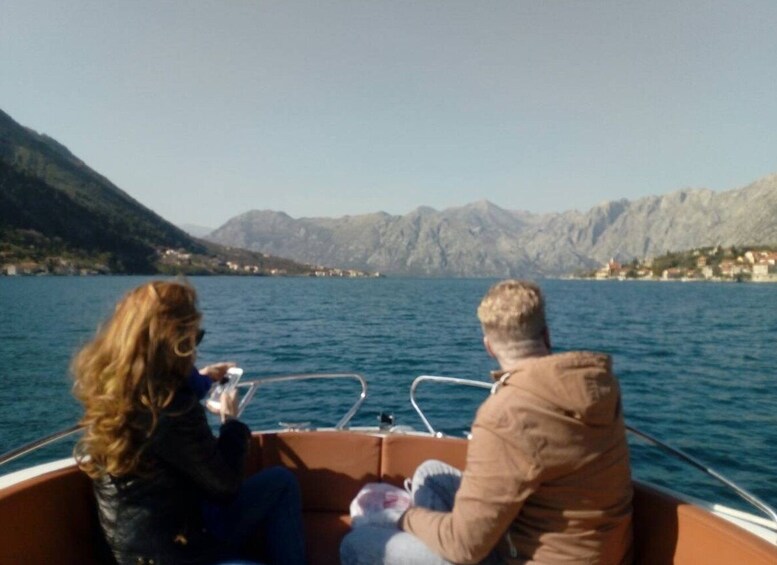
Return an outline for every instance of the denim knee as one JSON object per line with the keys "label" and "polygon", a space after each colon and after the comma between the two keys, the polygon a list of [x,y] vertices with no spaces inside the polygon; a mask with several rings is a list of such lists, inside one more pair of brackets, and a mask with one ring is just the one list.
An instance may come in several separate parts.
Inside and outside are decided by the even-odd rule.
{"label": "denim knee", "polygon": [[435,459],[431,459],[423,462],[418,466],[413,476],[413,485],[420,485],[424,483],[428,480],[432,480],[436,477],[448,475],[458,475],[459,471],[454,468],[450,465],[444,462]]}
{"label": "denim knee", "polygon": [[435,474],[446,469],[450,468],[450,465],[439,460],[433,459],[429,459],[421,463],[416,469],[415,474],[422,474],[424,475]]}
{"label": "denim knee", "polygon": [[299,492],[300,489],[298,480],[295,474],[287,468],[280,466],[275,466],[266,469],[263,471],[277,484],[286,486],[289,490]]}

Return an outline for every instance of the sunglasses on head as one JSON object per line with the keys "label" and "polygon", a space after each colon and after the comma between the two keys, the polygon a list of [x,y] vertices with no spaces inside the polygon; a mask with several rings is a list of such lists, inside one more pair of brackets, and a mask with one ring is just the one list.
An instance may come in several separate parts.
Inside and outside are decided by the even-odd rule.
{"label": "sunglasses on head", "polygon": [[205,329],[199,329],[196,335],[195,342],[196,345],[199,345],[204,337],[206,332]]}

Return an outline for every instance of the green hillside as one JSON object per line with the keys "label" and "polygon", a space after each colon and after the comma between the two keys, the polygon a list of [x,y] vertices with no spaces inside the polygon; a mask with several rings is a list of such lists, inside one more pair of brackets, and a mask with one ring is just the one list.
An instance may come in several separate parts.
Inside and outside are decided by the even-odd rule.
{"label": "green hillside", "polygon": [[147,273],[155,271],[156,248],[160,246],[185,249],[192,252],[203,253],[205,248],[182,231],[143,206],[75,157],[63,146],[47,136],[40,135],[16,123],[0,110],[0,205],[0,227],[6,235],[15,230],[33,230],[44,236],[39,245],[59,237],[63,246],[82,250],[89,254],[109,253],[111,271]]}
{"label": "green hillside", "polygon": [[3,250],[15,260],[40,261],[53,255],[79,259],[79,265],[90,257],[103,260],[110,271],[146,273],[153,272],[157,254],[150,243],[122,232],[122,223],[112,222],[110,216],[99,214],[35,177],[18,172],[0,161],[0,238],[3,242]]}
{"label": "green hillside", "polygon": [[194,238],[148,209],[85,164],[54,139],[21,126],[0,110],[0,265],[27,264],[25,272],[53,272],[170,273],[309,274],[313,268],[287,260],[269,257],[259,253],[231,249]]}

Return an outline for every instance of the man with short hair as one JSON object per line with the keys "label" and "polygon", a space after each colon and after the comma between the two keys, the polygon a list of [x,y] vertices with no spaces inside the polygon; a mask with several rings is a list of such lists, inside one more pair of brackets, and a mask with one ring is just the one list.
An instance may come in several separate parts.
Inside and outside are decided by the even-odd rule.
{"label": "man with short hair", "polygon": [[498,382],[476,415],[463,474],[441,462],[427,462],[421,465],[413,478],[414,505],[401,516],[397,525],[405,533],[387,528],[356,527],[340,546],[343,563],[531,563],[630,564],[632,553],[631,509],[632,487],[619,386],[607,355],[589,352],[552,353],[541,291],[535,284],[511,279],[492,286],[478,308],[486,349],[497,361],[501,369],[493,375]]}

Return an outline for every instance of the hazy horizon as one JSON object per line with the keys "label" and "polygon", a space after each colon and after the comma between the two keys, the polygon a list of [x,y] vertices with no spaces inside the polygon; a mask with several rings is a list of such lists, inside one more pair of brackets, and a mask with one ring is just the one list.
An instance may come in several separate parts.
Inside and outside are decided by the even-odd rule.
{"label": "hazy horizon", "polygon": [[504,209],[541,213],[587,210],[605,201],[660,195],[687,188],[733,191],[777,170],[773,137],[777,122],[773,93],[777,80],[777,38],[771,28],[777,17],[777,3],[757,0],[707,2],[699,0],[642,4],[613,2],[347,2],[137,2],[129,4],[9,0],[0,24],[0,108],[21,124],[51,136],[138,201],[174,223],[218,227],[232,217],[256,208],[283,211],[294,217],[338,217],[383,211],[398,216],[424,205],[443,210],[486,199]]}

